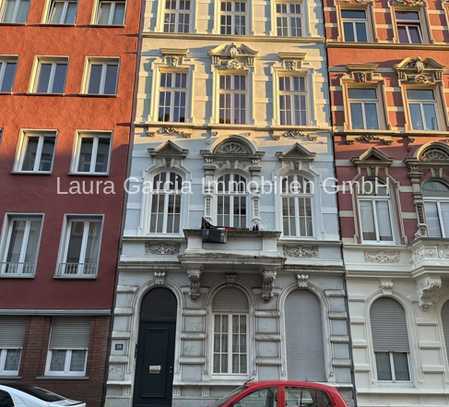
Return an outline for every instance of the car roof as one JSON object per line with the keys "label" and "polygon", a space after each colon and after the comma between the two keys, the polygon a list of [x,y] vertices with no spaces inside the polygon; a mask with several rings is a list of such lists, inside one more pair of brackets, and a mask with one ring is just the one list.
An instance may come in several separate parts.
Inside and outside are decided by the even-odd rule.
{"label": "car roof", "polygon": [[310,388],[312,389],[321,390],[332,393],[338,393],[338,390],[334,387],[328,384],[324,384],[315,382],[307,381],[283,380],[266,380],[264,381],[250,381],[246,382],[244,386],[248,388],[255,388],[271,386],[277,386],[281,385],[285,386],[300,387]]}

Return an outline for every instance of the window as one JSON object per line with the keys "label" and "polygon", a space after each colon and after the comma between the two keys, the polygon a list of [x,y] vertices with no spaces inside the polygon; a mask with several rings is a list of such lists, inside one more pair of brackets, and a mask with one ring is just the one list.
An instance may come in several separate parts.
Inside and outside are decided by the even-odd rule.
{"label": "window", "polygon": [[246,1],[221,1],[220,28],[220,34],[239,35],[246,35],[246,25],[247,5]]}
{"label": "window", "polygon": [[16,170],[20,172],[41,173],[50,173],[52,169],[55,144],[55,133],[48,132],[26,131],[23,135],[20,148],[20,152],[16,166]]}
{"label": "window", "polygon": [[437,180],[425,182],[422,188],[423,194],[427,228],[429,237],[445,238],[449,238],[449,187],[444,183]]}
{"label": "window", "polygon": [[267,388],[263,389],[256,390],[240,399],[235,405],[235,407],[253,407],[257,406],[268,407],[276,407],[277,403],[277,392],[276,388]]}
{"label": "window", "polygon": [[285,37],[291,36],[292,37],[300,37],[302,34],[302,18],[301,3],[293,1],[294,2],[280,2],[276,3],[276,13],[277,35]]}
{"label": "window", "polygon": [[102,226],[102,221],[101,217],[86,217],[68,216],[62,246],[62,261],[59,265],[57,276],[61,277],[76,278],[89,278],[96,277],[98,266],[100,247],[100,238]]}
{"label": "window", "polygon": [[46,371],[46,375],[66,376],[84,376],[86,372],[86,368],[90,331],[90,323],[84,320],[64,318],[55,318],[52,322],[47,359]]}
{"label": "window", "polygon": [[158,120],[162,122],[186,122],[186,109],[187,87],[187,72],[161,72],[159,95],[159,105]]}
{"label": "window", "polygon": [[448,301],[443,305],[441,313],[443,332],[445,340],[446,350],[447,360],[449,360],[449,301]]}
{"label": "window", "polygon": [[227,124],[242,124],[246,123],[246,103],[247,99],[246,80],[246,75],[219,75],[219,122]]}
{"label": "window", "polygon": [[417,11],[396,11],[395,13],[399,38],[399,43],[422,43],[422,37],[420,21],[419,12]]}
{"label": "window", "polygon": [[22,24],[26,23],[30,2],[30,0],[3,0],[3,6],[1,10],[1,23],[5,23]]}
{"label": "window", "polygon": [[217,225],[238,228],[246,228],[247,212],[246,179],[238,174],[227,174],[218,178],[217,187]]}
{"label": "window", "polygon": [[[0,317],[0,376],[18,376],[19,372],[25,333],[25,320],[15,319],[11,317]],[[1,393],[0,395],[0,402],[1,400]]]}
{"label": "window", "polygon": [[180,33],[188,33],[190,30],[191,0],[166,0],[165,4],[164,25],[163,32]]}
{"label": "window", "polygon": [[181,210],[181,203],[182,177],[174,172],[166,171],[156,175],[153,180],[153,187],[151,199],[151,208],[150,233],[160,233],[177,234],[180,232]]}
{"label": "window", "polygon": [[5,391],[1,390],[0,391],[0,407],[14,407],[14,403],[9,393]]}
{"label": "window", "polygon": [[81,133],[78,138],[78,141],[76,149],[73,172],[88,174],[107,174],[109,166],[109,162],[111,139],[111,135],[109,134]]}
{"label": "window", "polygon": [[312,183],[305,178],[299,175],[291,175],[282,178],[282,212],[283,234],[286,237],[313,237],[312,207]]}
{"label": "window", "polygon": [[279,97],[280,119],[280,125],[305,125],[307,121],[306,106],[305,78],[301,76],[279,76]]}
{"label": "window", "polygon": [[214,297],[212,306],[213,318],[213,374],[229,374],[246,375],[248,371],[248,316],[249,308],[247,298],[241,290],[233,287],[227,287],[220,290]]}
{"label": "window", "polygon": [[346,9],[342,9],[341,13],[344,35],[344,41],[349,42],[368,42],[367,27],[367,18],[366,11],[358,9],[354,10]]}
{"label": "window", "polygon": [[36,78],[33,91],[37,93],[54,93],[59,94],[64,93],[68,63],[66,59],[56,60],[49,60],[39,59],[37,69]]}
{"label": "window", "polygon": [[99,0],[96,15],[95,23],[99,25],[124,25],[125,5],[126,1],[114,0]]}
{"label": "window", "polygon": [[115,95],[116,93],[118,77],[118,70],[119,64],[117,60],[89,60],[87,93],[94,95]]}
{"label": "window", "polygon": [[38,248],[42,224],[42,216],[38,215],[7,215],[5,233],[2,240],[4,244],[2,251],[1,265],[0,270],[0,276],[34,276],[38,254]]}
{"label": "window", "polygon": [[407,95],[412,127],[415,130],[438,130],[439,126],[438,122],[434,92],[432,89],[407,89]]}
{"label": "window", "polygon": [[285,387],[285,407],[332,407],[332,404],[327,395],[323,391],[301,388]]}
{"label": "window", "polygon": [[16,58],[2,58],[0,61],[0,92],[10,92],[12,89],[15,77],[17,62]]}
{"label": "window", "polygon": [[405,314],[403,307],[394,299],[385,297],[381,297],[373,303],[370,312],[374,349],[377,372],[377,379],[380,381],[410,381],[409,364],[409,344]]}
{"label": "window", "polygon": [[353,129],[379,129],[378,107],[379,103],[378,104],[377,89],[375,88],[353,88],[349,90],[349,99],[351,114],[351,124]]}
{"label": "window", "polygon": [[362,232],[362,237],[363,241],[374,242],[394,242],[391,209],[391,203],[389,191],[389,186],[377,178],[372,180],[364,179],[362,185],[362,189],[359,199],[360,220]]}
{"label": "window", "polygon": [[46,22],[50,24],[69,25],[74,24],[76,16],[77,10],[77,0],[51,0],[50,3],[48,17]]}

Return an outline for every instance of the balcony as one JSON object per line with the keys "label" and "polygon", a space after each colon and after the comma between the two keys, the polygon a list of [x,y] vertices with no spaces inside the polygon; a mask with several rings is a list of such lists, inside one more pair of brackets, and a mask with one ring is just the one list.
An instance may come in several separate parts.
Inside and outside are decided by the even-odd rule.
{"label": "balcony", "polygon": [[0,262],[0,278],[33,278],[35,273],[35,268],[36,264],[33,262]]}
{"label": "balcony", "polygon": [[59,263],[57,272],[54,278],[79,279],[95,279],[97,275],[97,271],[98,267],[97,263]]}

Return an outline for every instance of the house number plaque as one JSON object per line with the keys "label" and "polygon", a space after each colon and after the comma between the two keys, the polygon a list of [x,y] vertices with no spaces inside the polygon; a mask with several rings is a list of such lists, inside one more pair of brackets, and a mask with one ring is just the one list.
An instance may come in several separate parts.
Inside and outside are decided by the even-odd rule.
{"label": "house number plaque", "polygon": [[149,365],[149,374],[160,374],[162,368],[161,365]]}

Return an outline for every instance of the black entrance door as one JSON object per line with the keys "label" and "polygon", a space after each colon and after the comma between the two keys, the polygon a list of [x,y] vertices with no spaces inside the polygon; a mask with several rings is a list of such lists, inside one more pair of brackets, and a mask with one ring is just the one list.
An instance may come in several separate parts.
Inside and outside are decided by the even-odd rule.
{"label": "black entrance door", "polygon": [[175,296],[166,288],[155,288],[146,295],[142,303],[137,354],[134,399],[133,407],[171,407],[174,363],[175,338],[177,305]]}

